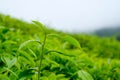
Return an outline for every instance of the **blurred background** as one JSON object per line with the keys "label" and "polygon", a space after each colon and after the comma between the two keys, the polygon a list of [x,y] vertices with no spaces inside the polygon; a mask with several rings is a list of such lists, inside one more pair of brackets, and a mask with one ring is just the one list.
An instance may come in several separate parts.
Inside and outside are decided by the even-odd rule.
{"label": "blurred background", "polygon": [[94,33],[100,36],[104,36],[119,35],[120,33],[120,0],[58,0],[19,0],[0,0],[0,13],[7,14],[12,16],[26,21],[31,22],[31,20],[37,20],[45,24],[49,27],[54,29],[66,32],[75,33]]}

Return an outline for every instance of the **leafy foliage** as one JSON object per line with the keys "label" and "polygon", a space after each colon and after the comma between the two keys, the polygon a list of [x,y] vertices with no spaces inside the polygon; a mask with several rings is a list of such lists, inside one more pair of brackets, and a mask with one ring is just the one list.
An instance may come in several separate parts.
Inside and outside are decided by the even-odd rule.
{"label": "leafy foliage", "polygon": [[[34,21],[35,24],[31,23],[27,23],[23,21],[0,14],[0,80],[38,80],[38,76],[39,70],[40,69],[41,75],[40,80],[120,80],[120,50],[120,42],[116,40],[113,38],[100,38],[96,36],[91,36],[80,34],[67,35],[66,33],[58,32],[54,30],[46,28],[45,26],[46,33],[44,33],[43,29],[39,30],[39,27],[44,28],[43,24],[40,23],[36,21]],[[42,50],[45,35],[43,34],[47,34],[45,44],[43,49]],[[41,58],[43,58],[42,59],[41,68],[38,68],[39,63],[40,65],[40,60]],[[43,57],[40,56],[43,52]]]}

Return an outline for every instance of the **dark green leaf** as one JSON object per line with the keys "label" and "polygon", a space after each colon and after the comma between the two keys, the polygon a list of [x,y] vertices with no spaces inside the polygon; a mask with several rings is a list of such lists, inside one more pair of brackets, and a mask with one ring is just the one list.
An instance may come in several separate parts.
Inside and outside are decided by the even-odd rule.
{"label": "dark green leaf", "polygon": [[27,70],[22,70],[24,71],[20,72],[19,76],[18,74],[19,79],[23,78],[27,78],[27,79],[32,77],[35,73],[35,70],[33,69],[25,69]]}
{"label": "dark green leaf", "polygon": [[2,61],[6,64],[8,68],[10,68],[14,65],[16,64],[17,60],[18,59],[14,57],[12,60],[10,57],[11,56],[5,56],[1,57]]}

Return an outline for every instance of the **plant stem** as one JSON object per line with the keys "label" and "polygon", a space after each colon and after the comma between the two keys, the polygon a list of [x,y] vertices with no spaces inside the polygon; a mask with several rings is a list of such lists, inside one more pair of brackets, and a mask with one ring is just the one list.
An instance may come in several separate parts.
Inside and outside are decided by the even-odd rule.
{"label": "plant stem", "polygon": [[43,57],[44,52],[44,48],[46,40],[46,36],[47,36],[46,32],[44,32],[45,34],[44,40],[42,46],[41,54],[40,59],[40,63],[38,67],[38,80],[40,80],[41,74],[41,69]]}

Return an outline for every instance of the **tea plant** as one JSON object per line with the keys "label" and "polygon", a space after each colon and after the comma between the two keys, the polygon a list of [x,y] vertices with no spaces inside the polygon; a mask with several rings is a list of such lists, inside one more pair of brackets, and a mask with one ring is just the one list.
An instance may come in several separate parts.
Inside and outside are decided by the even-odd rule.
{"label": "tea plant", "polygon": [[0,80],[120,80],[120,63],[119,54],[120,46],[118,41],[113,38],[100,38],[96,36],[91,36],[80,34],[74,34],[70,36],[66,33],[59,32],[51,29],[49,29],[42,24],[36,21],[33,21],[33,23],[27,23],[23,21],[13,18],[9,17],[11,16],[0,15]]}
{"label": "tea plant", "polygon": [[[38,58],[40,62],[39,61],[38,72],[38,80],[40,80],[41,72],[42,74],[41,70],[42,64],[44,53],[45,45],[47,37],[48,36],[55,36],[60,38],[60,36],[56,34],[47,34],[45,29],[44,28],[43,24],[39,23],[41,22],[33,21],[38,27],[41,27],[41,29],[44,33],[44,37],[43,42],[42,42],[35,40],[29,40],[25,42],[22,44],[21,45],[19,48],[19,50],[23,47],[27,45],[28,43],[33,42],[38,42],[41,46],[41,56],[39,57]],[[75,39],[69,36],[65,36],[60,39],[63,39],[64,41],[68,41],[69,42],[80,49],[81,49],[80,45],[79,44]],[[47,51],[46,54],[48,54],[52,52],[56,52],[61,54],[62,52],[57,51],[53,50],[49,51]],[[81,77],[82,78],[85,80],[86,79],[88,79],[84,77],[84,73]],[[91,77],[87,72],[85,72],[85,76],[87,74]],[[80,71],[77,73],[82,74],[82,70],[80,73]],[[86,77],[90,78],[87,76],[86,76]],[[92,80],[92,79],[93,78],[89,79]],[[18,56],[19,56],[19,55],[18,54]]]}

